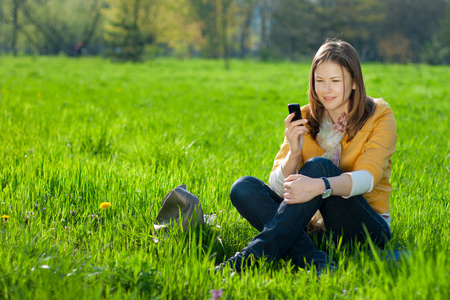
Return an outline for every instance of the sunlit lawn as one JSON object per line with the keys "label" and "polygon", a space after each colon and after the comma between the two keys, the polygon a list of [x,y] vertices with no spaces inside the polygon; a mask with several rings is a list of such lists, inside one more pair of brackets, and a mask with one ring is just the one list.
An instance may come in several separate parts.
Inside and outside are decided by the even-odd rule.
{"label": "sunlit lawn", "polygon": [[[400,262],[386,261],[384,253],[368,247],[358,250],[338,246],[328,249],[340,266],[337,272],[317,280],[313,272],[302,271],[292,272],[290,263],[282,262],[230,277],[211,274],[207,270],[241,249],[256,233],[229,203],[230,185],[240,176],[253,175],[267,181],[274,157],[283,139],[287,102],[306,104],[309,64],[232,61],[230,70],[225,70],[221,61],[162,59],[141,64],[115,64],[99,58],[72,59],[61,57],[0,57],[0,214],[10,216],[1,223],[0,298],[15,299],[142,298],[209,299],[213,290],[223,290],[222,298],[272,299],[349,298],[380,299],[446,299],[450,297],[450,261],[449,162],[450,68],[418,65],[363,65],[368,94],[387,99],[395,113],[399,138],[393,161],[391,214],[394,237],[388,249],[409,250],[409,256]],[[156,245],[153,241],[152,225],[165,195],[173,188],[183,183],[199,198],[205,213],[216,217],[214,222],[186,233],[176,231]],[[98,208],[103,201],[113,205],[105,210]]]}

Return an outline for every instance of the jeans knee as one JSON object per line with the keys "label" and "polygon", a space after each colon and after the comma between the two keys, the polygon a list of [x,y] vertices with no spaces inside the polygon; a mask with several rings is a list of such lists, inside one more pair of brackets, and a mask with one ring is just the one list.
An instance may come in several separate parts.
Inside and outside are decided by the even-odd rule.
{"label": "jeans knee", "polygon": [[246,201],[247,198],[252,195],[252,190],[256,183],[260,180],[256,178],[251,176],[244,176],[235,181],[232,186],[230,190],[230,197],[232,204],[236,207],[240,205],[238,204],[242,201]]}
{"label": "jeans knee", "polygon": [[326,167],[330,164],[333,164],[331,160],[323,157],[318,156],[320,157],[314,157],[306,161],[307,162],[303,165],[307,165],[311,164],[317,167]]}
{"label": "jeans knee", "polygon": [[313,157],[304,163],[299,173],[305,175],[313,177],[330,176],[335,176],[340,174],[343,172],[339,168],[334,165],[332,161],[326,158],[320,157]]}

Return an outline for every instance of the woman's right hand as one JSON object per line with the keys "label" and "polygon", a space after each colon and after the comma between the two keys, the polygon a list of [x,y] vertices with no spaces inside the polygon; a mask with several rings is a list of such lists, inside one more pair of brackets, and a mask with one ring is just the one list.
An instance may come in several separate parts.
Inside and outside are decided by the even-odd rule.
{"label": "woman's right hand", "polygon": [[289,144],[291,154],[296,156],[300,156],[303,147],[304,141],[304,135],[309,131],[305,126],[301,126],[308,122],[307,119],[302,119],[291,122],[295,115],[295,113],[290,113],[285,120],[285,135]]}

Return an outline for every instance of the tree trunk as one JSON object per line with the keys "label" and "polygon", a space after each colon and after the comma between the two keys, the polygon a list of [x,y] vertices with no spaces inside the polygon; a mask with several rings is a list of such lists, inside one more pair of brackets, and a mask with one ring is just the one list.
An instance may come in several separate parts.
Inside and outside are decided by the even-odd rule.
{"label": "tree trunk", "polygon": [[266,3],[267,5],[266,0],[261,0],[261,34],[260,41],[261,45],[260,48],[261,50],[266,48]]}
{"label": "tree trunk", "polygon": [[248,51],[247,42],[248,42],[249,32],[249,27],[251,23],[251,18],[253,13],[253,9],[250,9],[247,14],[244,22],[242,26],[242,31],[240,37],[240,57],[243,58],[247,55]]}
{"label": "tree trunk", "polygon": [[17,39],[19,27],[18,18],[19,5],[19,1],[18,0],[14,0],[12,12],[13,20],[13,28],[11,45],[13,56],[17,56]]}
{"label": "tree trunk", "polygon": [[95,15],[93,19],[91,24],[87,24],[84,30],[83,34],[82,43],[83,47],[86,47],[90,42],[94,34],[101,16],[101,4],[98,0],[92,5],[92,10],[95,10]]}
{"label": "tree trunk", "polygon": [[228,15],[228,10],[231,3],[231,1],[227,0],[221,0],[220,14],[221,16],[221,31],[223,51],[223,56],[225,63],[225,67],[227,70],[230,68],[229,61],[228,42],[227,35],[228,23],[227,19]]}

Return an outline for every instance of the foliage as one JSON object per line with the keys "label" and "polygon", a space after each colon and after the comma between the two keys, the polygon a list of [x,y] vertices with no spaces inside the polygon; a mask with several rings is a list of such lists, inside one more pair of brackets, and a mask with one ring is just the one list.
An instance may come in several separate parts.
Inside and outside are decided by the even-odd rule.
{"label": "foliage", "polygon": [[230,11],[233,0],[213,0],[209,1],[199,0],[189,0],[193,13],[201,23],[201,32],[205,40],[205,44],[203,49],[205,58],[216,58],[223,57],[228,60],[228,26],[230,18]]}
{"label": "foliage", "polygon": [[[99,43],[99,28],[102,22],[101,13],[101,4],[100,0],[90,0],[81,2],[76,0],[69,0],[65,1],[53,0],[34,1],[30,0],[13,0],[4,2],[6,25],[13,30],[11,48],[17,47],[14,38],[14,32],[19,31],[25,39],[19,42],[22,44],[28,45],[29,49],[33,49],[40,54],[58,54],[61,52],[71,56],[79,54],[79,49],[83,48],[88,49],[93,44]],[[9,11],[14,12],[9,15]]]}
{"label": "foliage", "polygon": [[419,54],[420,56],[420,60],[425,63],[433,65],[438,65],[443,63],[446,59],[446,58],[450,57],[450,47],[445,47],[436,34],[432,39],[423,45]]}
{"label": "foliage", "polygon": [[[400,262],[386,261],[383,253],[366,246],[359,249],[331,246],[330,253],[339,264],[338,272],[316,279],[314,272],[294,271],[287,262],[264,266],[236,276],[211,274],[207,270],[241,249],[257,233],[232,206],[229,200],[229,190],[235,179],[249,174],[267,181],[274,157],[283,139],[287,102],[306,103],[309,64],[233,61],[233,69],[225,71],[219,61],[158,59],[142,64],[116,64],[94,57],[76,59],[65,57],[0,57],[3,75],[0,86],[0,215],[11,216],[6,222],[0,221],[1,241],[0,298],[5,299],[181,299],[210,299],[212,290],[223,290],[223,299],[410,299],[449,299],[450,237],[448,128],[450,112],[449,68],[440,66],[367,64],[363,66],[368,94],[387,99],[395,113],[399,138],[393,160],[391,215],[394,237],[388,248],[408,250],[411,254]],[[215,220],[197,229],[184,233],[175,230],[158,244],[153,243],[152,225],[164,197],[171,189],[183,182],[200,200],[205,214],[215,216]],[[112,204],[106,211],[98,208],[104,201]]]}
{"label": "foliage", "polygon": [[441,23],[440,30],[438,34],[438,39],[447,50],[447,54],[445,55],[444,59],[448,65],[450,62],[450,11],[450,5],[447,5],[445,12],[445,16]]}
{"label": "foliage", "polygon": [[412,54],[410,45],[410,41],[402,35],[394,34],[384,38],[378,42],[378,50],[380,54],[384,61],[391,63],[396,62],[400,63],[404,63],[411,62],[411,58]]}
{"label": "foliage", "polygon": [[274,26],[271,32],[272,38],[276,48],[280,49],[281,53],[288,56],[289,58],[294,59],[303,54],[313,52],[317,45],[320,38],[316,32],[311,32],[309,29],[313,27],[314,17],[314,4],[306,0],[301,1],[291,0],[283,0],[278,2],[275,8],[273,16],[275,20]]}
{"label": "foliage", "polygon": [[[207,58],[224,58],[228,67],[228,57],[258,57],[264,60],[274,58],[301,60],[310,56],[326,38],[339,37],[348,41],[357,48],[363,61],[430,62],[429,55],[423,55],[431,45],[444,47],[436,50],[443,54],[449,46],[448,37],[450,2],[446,0],[247,0],[131,0],[89,0],[85,1],[71,0],[2,0],[0,4],[0,14],[3,21],[0,25],[0,50],[14,54],[23,53],[57,54],[62,52],[72,56],[82,53],[105,54],[119,60],[144,60],[160,55],[182,57],[201,56]],[[448,63],[450,59],[447,52],[439,63]],[[437,35],[439,43],[431,39]]]}
{"label": "foliage", "polygon": [[107,48],[106,55],[122,61],[140,61],[143,53],[145,44],[151,44],[154,39],[154,28],[152,27],[154,18],[154,0],[110,0],[110,7],[107,12],[108,17],[108,21],[105,27],[105,40]]}
{"label": "foliage", "polygon": [[187,57],[198,56],[204,43],[204,38],[201,33],[200,29],[202,25],[201,21],[193,17],[192,16],[192,12],[187,0],[169,0],[158,2],[158,5],[155,24],[157,33],[156,42],[160,47],[163,47],[167,50],[162,53],[164,55],[173,55],[177,57]]}
{"label": "foliage", "polygon": [[241,58],[247,57],[250,54],[251,48],[254,43],[251,39],[255,39],[256,31],[252,25],[255,18],[255,10],[259,1],[260,0],[235,0],[236,11],[235,22],[237,26],[236,30],[235,39],[237,43],[237,49],[235,50]]}
{"label": "foliage", "polygon": [[401,37],[401,40],[408,41],[408,52],[405,60],[417,62],[421,46],[431,39],[433,35],[439,32],[440,28],[440,23],[444,16],[445,9],[450,3],[445,0],[387,0],[386,12],[386,16],[383,33],[390,37],[395,36]]}

